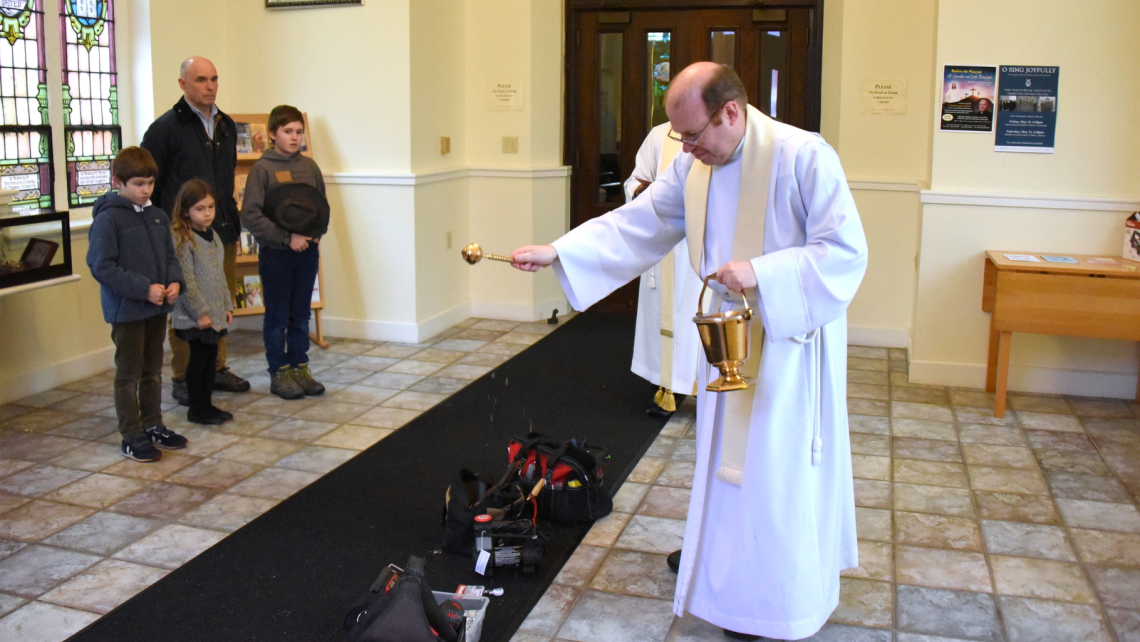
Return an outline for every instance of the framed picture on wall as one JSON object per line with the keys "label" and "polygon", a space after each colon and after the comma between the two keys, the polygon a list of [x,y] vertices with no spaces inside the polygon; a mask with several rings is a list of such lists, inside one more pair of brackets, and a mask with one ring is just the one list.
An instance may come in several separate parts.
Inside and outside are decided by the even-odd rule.
{"label": "framed picture on wall", "polygon": [[266,9],[287,8],[307,8],[342,5],[362,5],[364,0],[265,0]]}

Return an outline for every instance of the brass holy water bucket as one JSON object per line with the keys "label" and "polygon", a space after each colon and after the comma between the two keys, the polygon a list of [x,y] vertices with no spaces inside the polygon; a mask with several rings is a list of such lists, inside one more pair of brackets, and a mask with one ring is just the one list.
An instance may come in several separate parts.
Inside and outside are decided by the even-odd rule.
{"label": "brass holy water bucket", "polygon": [[745,309],[702,314],[701,305],[710,280],[715,279],[714,274],[704,278],[704,285],[699,296],[697,314],[694,318],[707,361],[721,372],[721,376],[706,386],[707,391],[720,392],[747,389],[754,379],[741,374],[740,368],[750,355],[750,323],[753,313],[745,297]]}

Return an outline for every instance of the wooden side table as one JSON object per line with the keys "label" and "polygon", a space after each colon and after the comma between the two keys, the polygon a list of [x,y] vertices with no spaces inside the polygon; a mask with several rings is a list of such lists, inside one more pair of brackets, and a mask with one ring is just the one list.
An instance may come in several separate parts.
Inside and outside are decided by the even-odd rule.
{"label": "wooden side table", "polygon": [[[995,393],[994,417],[1003,417],[1005,413],[1011,337],[1012,332],[1019,332],[1140,341],[1140,263],[1113,257],[1117,265],[1089,263],[1090,255],[1069,255],[1080,263],[1023,262],[1007,259],[1005,254],[1031,254],[1026,252],[987,251],[985,263],[982,310],[991,314],[986,390]],[[1136,400],[1140,403],[1140,381],[1138,381]]]}

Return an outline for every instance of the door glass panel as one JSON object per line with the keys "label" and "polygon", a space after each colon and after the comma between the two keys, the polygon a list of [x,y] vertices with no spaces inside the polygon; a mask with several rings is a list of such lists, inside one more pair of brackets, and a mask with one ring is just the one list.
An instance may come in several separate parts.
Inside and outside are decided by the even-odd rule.
{"label": "door glass panel", "polygon": [[647,32],[648,69],[647,124],[647,130],[667,121],[664,105],[664,95],[671,78],[671,32],[666,31],[656,32]]}
{"label": "door glass panel", "polygon": [[789,75],[789,55],[790,33],[782,31],[767,31],[760,34],[760,76],[759,81],[760,93],[758,105],[761,110],[774,119],[781,120],[786,119]]}
{"label": "door glass panel", "polygon": [[709,40],[708,59],[713,62],[726,65],[736,70],[736,43],[737,35],[734,30],[715,30],[710,32]]}
{"label": "door glass panel", "polygon": [[622,98],[622,75],[623,33],[600,33],[599,38],[599,63],[598,88],[599,174],[598,203],[624,202],[620,161]]}

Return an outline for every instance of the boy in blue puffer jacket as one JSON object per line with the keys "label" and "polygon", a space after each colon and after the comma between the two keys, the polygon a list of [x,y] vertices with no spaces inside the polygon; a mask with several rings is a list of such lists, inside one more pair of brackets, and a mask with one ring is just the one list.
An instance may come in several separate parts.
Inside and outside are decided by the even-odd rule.
{"label": "boy in blue puffer jacket", "polygon": [[116,369],[114,394],[119,431],[122,437],[121,452],[125,457],[145,462],[158,460],[162,455],[155,447],[170,449],[185,448],[188,440],[162,425],[161,406],[161,373],[167,316],[182,287],[183,275],[173,246],[169,219],[162,210],[150,204],[158,167],[148,151],[138,147],[129,147],[120,151],[113,163],[113,179],[120,192],[104,194],[93,206],[93,222],[90,229],[87,262],[93,277],[101,284],[101,302],[105,320],[112,325]]}

